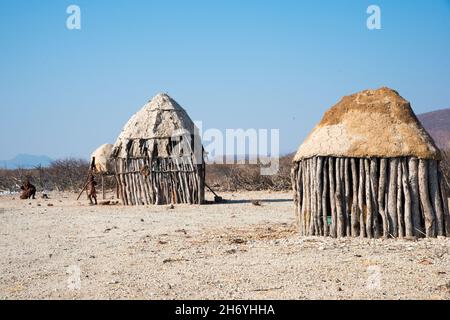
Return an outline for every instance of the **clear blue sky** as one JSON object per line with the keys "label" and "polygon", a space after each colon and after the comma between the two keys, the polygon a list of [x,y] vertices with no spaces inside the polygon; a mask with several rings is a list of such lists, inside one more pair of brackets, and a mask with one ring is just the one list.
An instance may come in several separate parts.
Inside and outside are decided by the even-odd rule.
{"label": "clear blue sky", "polygon": [[[412,103],[414,110],[419,113],[450,106],[450,0],[334,1],[265,1],[259,0],[187,1],[13,0],[0,3],[0,159],[8,159],[19,153],[45,154],[55,158],[71,156],[87,158],[95,147],[106,142],[114,142],[125,122],[149,99],[158,92],[167,92],[185,108],[194,120],[202,120],[205,128],[280,128],[281,153],[294,151],[321,117],[324,111],[339,100],[341,96],[369,88],[388,86],[397,90]],[[371,4],[380,5],[382,14],[382,30],[369,31],[366,27],[366,9]],[[67,6],[75,3],[81,7],[81,31],[66,29]]]}

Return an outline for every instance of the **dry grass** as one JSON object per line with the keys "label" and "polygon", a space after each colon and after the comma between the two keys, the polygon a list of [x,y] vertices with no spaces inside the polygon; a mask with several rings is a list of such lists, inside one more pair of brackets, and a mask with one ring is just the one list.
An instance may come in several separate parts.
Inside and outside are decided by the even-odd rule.
{"label": "dry grass", "polygon": [[[279,170],[277,174],[270,176],[264,176],[260,174],[261,165],[257,164],[256,165],[246,164],[208,164],[206,167],[206,181],[209,186],[218,191],[235,191],[239,190],[254,191],[266,190],[281,191],[286,191],[291,189],[291,184],[290,173],[292,161],[294,154],[289,154],[280,158],[279,163]],[[75,191],[80,189],[85,181],[89,163],[81,159],[66,159],[53,162],[48,168],[38,167],[31,169],[22,169],[10,170],[0,169],[0,191],[19,191],[22,181],[28,176],[39,190]],[[447,184],[450,189],[450,150],[443,152],[443,159],[441,162],[441,168],[446,178]],[[114,183],[113,179],[105,179],[106,187],[112,189]]]}
{"label": "dry grass", "polygon": [[31,183],[37,187],[38,191],[45,190],[68,191],[78,190],[84,183],[86,179],[86,175],[89,167],[89,163],[86,160],[69,158],[70,159],[57,160],[51,163],[50,167],[43,167],[39,166],[32,169],[18,169],[12,170],[0,169],[0,191],[20,191],[20,187],[26,178],[30,179]]}
{"label": "dry grass", "polygon": [[234,191],[239,190],[254,191],[267,190],[280,191],[291,190],[291,184],[290,173],[292,161],[294,154],[290,154],[279,158],[279,170],[275,175],[267,176],[261,175],[261,165],[257,164],[209,164],[206,168],[206,183],[215,190],[222,191]]}

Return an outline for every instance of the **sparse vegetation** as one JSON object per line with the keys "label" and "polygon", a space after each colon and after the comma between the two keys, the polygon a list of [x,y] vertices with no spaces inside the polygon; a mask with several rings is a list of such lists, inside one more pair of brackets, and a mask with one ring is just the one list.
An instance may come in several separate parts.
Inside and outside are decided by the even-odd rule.
{"label": "sparse vegetation", "polygon": [[222,191],[229,191],[244,190],[248,191],[269,190],[279,191],[291,189],[291,181],[290,176],[291,164],[294,154],[291,154],[280,157],[279,162],[279,169],[277,174],[267,176],[261,175],[261,164],[209,164],[206,168],[206,183],[215,190]]}
{"label": "sparse vegetation", "polygon": [[[218,191],[231,191],[242,190],[251,191],[266,190],[283,191],[291,189],[291,183],[290,174],[292,158],[294,154],[291,154],[280,157],[279,170],[277,174],[270,176],[264,176],[260,174],[261,165],[257,164],[253,165],[247,164],[208,164],[206,167],[206,181],[209,186]],[[39,190],[74,191],[79,190],[85,182],[89,164],[86,160],[69,158],[55,161],[48,167],[38,167],[31,169],[20,169],[12,170],[0,169],[0,191],[19,191],[22,181],[28,176]],[[441,163],[441,167],[446,179],[447,184],[450,183],[450,149],[444,153],[443,161]],[[114,181],[111,179],[105,179],[106,188],[113,188]]]}
{"label": "sparse vegetation", "polygon": [[32,169],[16,169],[14,170],[0,169],[0,191],[19,191],[22,183],[28,177],[33,184],[37,187],[38,191],[46,190],[67,191],[74,191],[81,188],[86,179],[86,174],[90,164],[85,160],[81,159],[67,158],[52,162],[49,167],[43,167],[39,166]]}

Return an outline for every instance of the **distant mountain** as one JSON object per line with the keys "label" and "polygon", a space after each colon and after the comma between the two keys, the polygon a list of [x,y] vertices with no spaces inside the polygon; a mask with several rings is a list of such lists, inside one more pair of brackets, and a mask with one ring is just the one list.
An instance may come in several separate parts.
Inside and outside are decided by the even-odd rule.
{"label": "distant mountain", "polygon": [[433,138],[436,143],[441,149],[450,150],[450,108],[448,108],[418,115],[419,119],[425,128],[430,134]]}
{"label": "distant mountain", "polygon": [[33,168],[40,165],[44,167],[48,166],[53,160],[47,156],[43,155],[39,156],[26,154],[20,154],[12,159],[8,160],[0,160],[0,168],[5,169],[15,169],[19,168],[28,169]]}

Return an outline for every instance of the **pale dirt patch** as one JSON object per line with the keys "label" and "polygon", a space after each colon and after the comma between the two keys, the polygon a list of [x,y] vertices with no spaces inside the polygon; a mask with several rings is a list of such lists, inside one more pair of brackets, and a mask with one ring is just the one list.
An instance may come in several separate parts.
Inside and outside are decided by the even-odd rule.
{"label": "pale dirt patch", "polygon": [[[87,206],[87,200],[75,201],[76,194],[50,194],[50,199],[18,200],[18,196],[0,196],[0,299],[197,299],[450,299],[450,239],[433,239],[414,242],[402,240],[336,239],[313,237],[299,237],[295,230],[292,197],[290,193],[269,192],[222,193],[231,203],[199,206],[175,205],[174,209],[164,206],[125,207],[119,206]],[[260,200],[261,206],[252,206],[252,199]],[[79,270],[79,283],[71,281]]]}

